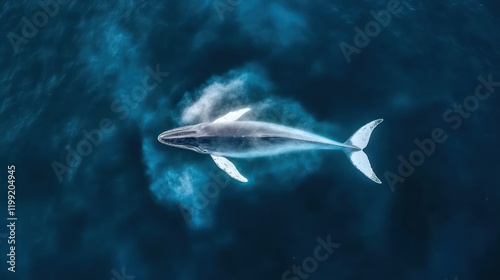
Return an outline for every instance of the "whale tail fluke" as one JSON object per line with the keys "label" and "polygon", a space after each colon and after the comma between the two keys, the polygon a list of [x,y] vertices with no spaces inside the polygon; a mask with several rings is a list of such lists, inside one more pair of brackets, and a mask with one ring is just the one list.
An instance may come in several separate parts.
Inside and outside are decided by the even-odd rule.
{"label": "whale tail fluke", "polygon": [[367,154],[362,150],[367,147],[372,133],[375,128],[381,123],[382,123],[383,119],[378,119],[367,124],[362,127],[355,132],[344,144],[354,146],[359,149],[345,149],[346,154],[356,168],[360,171],[371,180],[376,183],[381,184],[381,180],[377,177],[372,168],[369,160]]}

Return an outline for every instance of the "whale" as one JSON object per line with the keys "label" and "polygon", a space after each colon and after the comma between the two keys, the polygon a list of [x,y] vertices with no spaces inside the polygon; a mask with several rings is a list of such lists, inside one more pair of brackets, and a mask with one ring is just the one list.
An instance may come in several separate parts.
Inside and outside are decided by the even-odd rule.
{"label": "whale", "polygon": [[216,165],[234,179],[244,183],[248,182],[247,178],[243,176],[232,162],[227,158],[251,158],[271,156],[292,152],[297,152],[309,150],[339,150],[344,152],[355,167],[368,178],[378,184],[382,184],[372,168],[369,160],[364,150],[367,146],[373,131],[384,119],[378,119],[368,123],[360,128],[346,141],[342,143],[307,131],[278,124],[265,122],[237,120],[252,109],[244,108],[226,114],[209,123],[201,123],[173,129],[163,132],[157,138],[160,143],[170,146],[210,155]]}

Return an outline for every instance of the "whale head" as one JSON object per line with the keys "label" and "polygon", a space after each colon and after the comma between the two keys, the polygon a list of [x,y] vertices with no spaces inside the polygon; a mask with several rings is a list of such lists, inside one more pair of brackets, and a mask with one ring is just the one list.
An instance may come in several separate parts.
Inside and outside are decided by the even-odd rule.
{"label": "whale head", "polygon": [[201,124],[186,126],[166,131],[162,133],[158,136],[158,141],[163,144],[179,148],[191,150],[200,153],[207,153],[207,151],[201,147],[200,138],[203,133],[201,130]]}

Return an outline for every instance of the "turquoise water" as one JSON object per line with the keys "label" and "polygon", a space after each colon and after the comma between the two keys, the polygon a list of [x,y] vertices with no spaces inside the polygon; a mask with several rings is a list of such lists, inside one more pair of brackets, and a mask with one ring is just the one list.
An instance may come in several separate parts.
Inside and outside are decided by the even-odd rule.
{"label": "turquoise water", "polygon": [[[0,15],[2,33],[0,79],[1,160],[0,243],[0,279],[285,279],[498,279],[500,193],[496,176],[500,170],[498,160],[500,69],[500,6],[494,1],[300,1],[58,1],[7,1],[2,4]],[[374,184],[355,169],[343,153],[334,151],[300,152],[260,159],[235,159],[231,161],[250,182],[241,184],[220,171],[209,156],[165,146],[156,140],[161,132],[181,126],[212,121],[232,110],[251,107],[244,120],[265,121],[302,129],[343,143],[363,124],[382,117],[385,121],[375,131],[366,152],[383,185]],[[15,273],[9,271],[7,216],[7,165],[15,165],[16,187]]]}

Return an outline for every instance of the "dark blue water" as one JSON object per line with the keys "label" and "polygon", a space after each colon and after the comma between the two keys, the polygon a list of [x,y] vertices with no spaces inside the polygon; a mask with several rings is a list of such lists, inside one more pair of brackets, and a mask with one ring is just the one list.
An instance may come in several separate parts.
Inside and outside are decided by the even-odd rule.
{"label": "dark blue water", "polygon": [[[0,279],[113,279],[118,280],[183,279],[408,279],[412,280],[477,279],[500,279],[500,233],[499,144],[500,64],[500,7],[495,0],[398,1],[393,0],[361,1],[237,1],[216,0],[152,1],[6,1],[1,4],[0,15],[2,40],[0,75],[1,180],[0,205]],[[242,119],[266,121],[303,129],[342,142],[365,123],[380,118],[386,119],[374,132],[366,151],[376,174],[384,183],[379,186],[363,176],[341,152],[325,151],[294,153],[267,158],[231,160],[250,183],[239,183],[220,171],[209,156],[162,145],[156,138],[161,132],[184,125],[209,122],[235,109],[252,108]],[[15,232],[7,228],[8,165],[15,165]],[[9,271],[10,239],[15,233],[15,272]]]}

